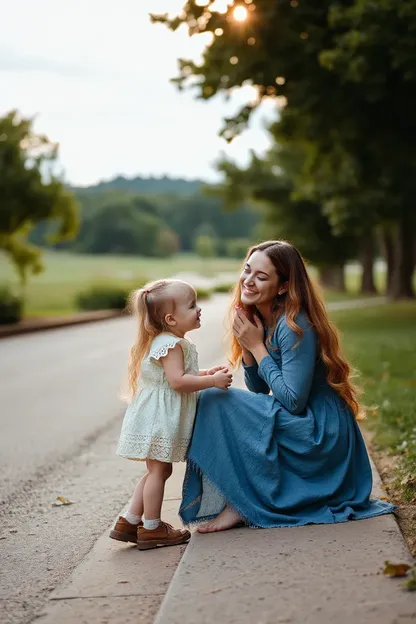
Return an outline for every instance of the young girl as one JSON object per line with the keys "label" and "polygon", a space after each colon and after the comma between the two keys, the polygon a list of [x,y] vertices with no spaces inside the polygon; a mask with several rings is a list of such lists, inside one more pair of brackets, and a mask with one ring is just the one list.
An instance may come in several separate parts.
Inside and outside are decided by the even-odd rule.
{"label": "young girl", "polygon": [[127,542],[135,542],[140,550],[185,543],[190,537],[190,531],[175,529],[160,519],[165,483],[172,473],[172,462],[184,461],[192,433],[197,401],[198,391],[213,387],[228,390],[233,378],[226,367],[218,367],[208,370],[198,370],[198,357],[195,346],[185,337],[186,333],[200,327],[201,310],[196,302],[196,292],[192,286],[180,280],[158,280],[132,293],[131,303],[138,320],[138,335],[132,348],[129,369],[129,388],[132,399],[124,418],[117,454],[128,459],[146,461],[147,471],[135,488],[127,513],[120,517],[110,534],[111,538]]}

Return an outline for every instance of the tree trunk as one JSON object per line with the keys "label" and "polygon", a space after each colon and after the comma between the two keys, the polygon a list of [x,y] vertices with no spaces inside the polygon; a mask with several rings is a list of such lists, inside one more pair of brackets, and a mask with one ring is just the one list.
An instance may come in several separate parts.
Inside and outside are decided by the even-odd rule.
{"label": "tree trunk", "polygon": [[361,294],[376,294],[377,292],[374,280],[374,256],[375,250],[374,239],[372,233],[370,233],[362,239],[360,247],[360,259],[363,271],[360,290]]}
{"label": "tree trunk", "polygon": [[336,265],[338,266],[326,267],[322,267],[319,271],[320,281],[323,287],[326,288],[334,289],[345,292],[346,288],[345,283],[345,276],[344,265]]}
{"label": "tree trunk", "polygon": [[411,220],[404,214],[399,222],[394,242],[393,257],[393,269],[391,279],[391,288],[389,294],[391,298],[396,300],[402,298],[413,298],[415,295],[413,288],[413,273],[415,268],[414,237]]}
{"label": "tree trunk", "polygon": [[391,231],[384,229],[381,235],[381,242],[383,250],[384,257],[386,262],[386,286],[385,291],[387,296],[390,297],[392,296],[393,281],[394,257],[394,243]]}

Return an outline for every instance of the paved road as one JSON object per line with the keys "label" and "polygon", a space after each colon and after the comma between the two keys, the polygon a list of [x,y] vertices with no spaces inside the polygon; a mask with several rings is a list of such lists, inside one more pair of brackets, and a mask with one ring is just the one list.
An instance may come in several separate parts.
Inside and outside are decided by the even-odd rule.
{"label": "paved road", "polygon": [[[0,341],[0,502],[0,608],[3,601],[2,622],[15,623],[29,621],[39,611],[48,594],[84,556],[127,499],[142,466],[132,462],[124,462],[114,454],[124,407],[118,396],[123,382],[129,346],[134,334],[134,320],[127,318],[6,339]],[[225,296],[218,296],[203,305],[203,325],[192,337],[199,350],[201,368],[223,361],[220,330],[227,300]],[[51,507],[58,494],[76,501],[74,505],[58,508]]]}

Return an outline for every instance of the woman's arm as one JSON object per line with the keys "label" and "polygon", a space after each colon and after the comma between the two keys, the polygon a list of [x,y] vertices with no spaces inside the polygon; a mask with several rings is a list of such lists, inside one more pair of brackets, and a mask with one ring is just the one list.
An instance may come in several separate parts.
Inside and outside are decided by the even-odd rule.
{"label": "woman's arm", "polygon": [[276,330],[277,338],[274,342],[280,350],[282,359],[281,370],[262,345],[252,351],[258,363],[258,374],[269,386],[274,396],[291,413],[298,414],[304,411],[308,400],[315,369],[317,349],[317,341],[315,332],[306,319],[297,318],[297,323],[303,328],[303,334],[301,338],[287,325],[285,319],[279,324]]}
{"label": "woman's arm", "polygon": [[247,389],[252,392],[259,394],[269,394],[270,389],[266,382],[258,375],[258,365],[254,357],[251,352],[244,348],[243,349],[243,358],[242,362],[244,373],[244,378]]}

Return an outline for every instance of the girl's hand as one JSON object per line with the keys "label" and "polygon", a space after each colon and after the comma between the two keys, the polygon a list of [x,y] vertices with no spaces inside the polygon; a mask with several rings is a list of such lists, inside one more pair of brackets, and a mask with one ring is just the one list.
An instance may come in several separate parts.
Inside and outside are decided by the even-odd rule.
{"label": "girl's hand", "polygon": [[233,325],[233,333],[242,347],[248,351],[253,352],[258,346],[263,346],[264,336],[264,328],[259,318],[256,316],[253,317],[254,324],[247,319],[246,315],[239,310],[236,310],[236,314]]}
{"label": "girl's hand", "polygon": [[229,371],[228,367],[224,366],[216,366],[206,371],[206,375],[213,375],[217,372],[222,370],[226,372],[230,372]]}
{"label": "girl's hand", "polygon": [[223,370],[219,370],[213,374],[214,387],[216,387],[223,390],[227,390],[231,385],[232,381],[232,374]]}

